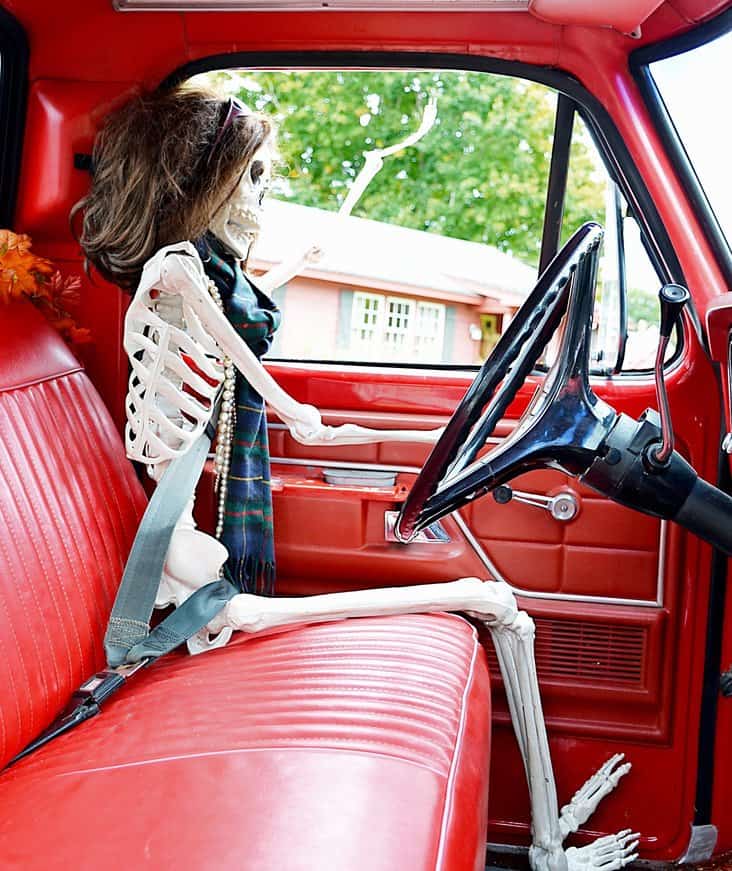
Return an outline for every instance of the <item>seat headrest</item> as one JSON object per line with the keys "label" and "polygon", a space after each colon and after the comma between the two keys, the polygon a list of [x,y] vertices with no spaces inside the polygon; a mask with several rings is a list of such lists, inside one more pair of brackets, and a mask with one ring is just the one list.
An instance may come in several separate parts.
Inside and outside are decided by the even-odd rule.
{"label": "seat headrest", "polygon": [[60,336],[31,302],[24,300],[0,305],[0,393],[59,377],[83,369]]}

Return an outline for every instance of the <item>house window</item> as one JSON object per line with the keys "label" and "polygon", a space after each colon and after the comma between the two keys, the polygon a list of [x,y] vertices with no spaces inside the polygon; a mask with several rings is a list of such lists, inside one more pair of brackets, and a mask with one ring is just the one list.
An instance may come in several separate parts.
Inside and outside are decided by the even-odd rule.
{"label": "house window", "polygon": [[410,351],[411,341],[413,330],[413,313],[414,305],[413,301],[400,298],[389,297],[386,301],[386,316],[382,339],[383,346],[386,354],[390,357],[405,359],[405,354]]}
{"label": "house window", "polygon": [[417,302],[415,336],[415,352],[420,359],[431,361],[438,361],[442,359],[444,341],[445,305],[422,302]]}
{"label": "house window", "polygon": [[445,305],[400,297],[385,297],[358,291],[354,296],[351,323],[351,337],[349,356],[374,359],[408,362],[434,363],[441,362],[444,343],[445,321]]}
{"label": "house window", "polygon": [[354,297],[353,305],[351,335],[353,345],[357,346],[367,343],[372,343],[380,330],[380,317],[383,298],[377,295],[357,292]]}

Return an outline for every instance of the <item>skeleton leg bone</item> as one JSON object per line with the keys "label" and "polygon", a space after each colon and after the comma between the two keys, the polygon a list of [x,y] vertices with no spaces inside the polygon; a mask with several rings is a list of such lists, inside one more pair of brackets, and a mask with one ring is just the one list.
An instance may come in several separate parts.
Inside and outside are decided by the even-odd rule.
{"label": "skeleton leg bone", "polygon": [[567,867],[566,855],[562,849],[557,797],[534,660],[534,623],[525,612],[518,612],[511,623],[489,628],[494,642],[507,696],[512,722],[523,758],[529,790],[532,815],[532,845],[530,849],[530,862],[535,871],[564,871]]}
{"label": "skeleton leg bone", "polygon": [[604,837],[585,847],[563,849],[562,844],[566,836],[589,818],[603,797],[611,791],[630,768],[621,755],[613,757],[577,791],[560,815],[534,657],[534,624],[527,613],[519,611],[511,588],[503,582],[484,582],[476,578],[465,578],[453,582],[409,587],[349,592],[299,598],[266,598],[250,595],[235,596],[208,628],[214,633],[229,628],[259,634],[280,630],[284,627],[358,617],[449,611],[465,613],[485,623],[493,637],[506,691],[511,717],[524,764],[530,795],[532,818],[532,845],[529,856],[533,871],[617,871],[636,858],[637,835],[628,830]]}
{"label": "skeleton leg bone", "polygon": [[564,838],[586,821],[602,800],[628,771],[631,764],[618,765],[623,759],[622,755],[614,756],[576,792],[570,803],[562,808],[562,815],[558,818],[556,790],[540,696],[534,656],[534,623],[525,612],[519,612],[512,623],[488,624],[493,638],[504,683],[512,721],[524,762],[530,795],[532,814],[532,843],[529,856],[534,871],[554,871],[565,868],[571,871],[595,868],[604,871],[617,871],[637,858],[638,835],[627,830],[601,838],[586,847],[562,849]]}
{"label": "skeleton leg bone", "polygon": [[503,619],[514,610],[513,596],[508,585],[496,582],[486,583],[477,578],[464,578],[454,582],[374,590],[362,590],[297,598],[270,598],[244,594],[234,597],[222,612],[208,627],[211,632],[217,632],[227,624],[233,629],[251,633],[263,633],[282,626],[334,621],[356,617],[451,611],[481,611],[484,620]]}

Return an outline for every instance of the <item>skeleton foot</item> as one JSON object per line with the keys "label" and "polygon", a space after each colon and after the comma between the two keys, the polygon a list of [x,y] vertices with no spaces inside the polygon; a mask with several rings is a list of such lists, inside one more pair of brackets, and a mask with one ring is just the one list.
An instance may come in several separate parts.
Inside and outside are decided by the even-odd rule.
{"label": "skeleton foot", "polygon": [[600,801],[616,787],[619,781],[632,768],[630,763],[619,764],[624,760],[624,754],[617,754],[612,757],[592,776],[585,783],[574,795],[569,803],[562,807],[559,822],[563,840],[570,832],[576,832],[581,825],[586,822],[599,805]]}
{"label": "skeleton foot", "polygon": [[638,858],[636,850],[638,844],[639,834],[627,829],[613,835],[605,836],[582,848],[569,847],[566,852],[568,871],[590,871],[595,868],[601,871],[618,871]]}

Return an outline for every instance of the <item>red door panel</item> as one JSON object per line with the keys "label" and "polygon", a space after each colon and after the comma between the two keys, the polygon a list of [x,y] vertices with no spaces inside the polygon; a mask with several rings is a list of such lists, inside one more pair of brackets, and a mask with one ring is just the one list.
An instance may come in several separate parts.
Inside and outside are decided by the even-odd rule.
{"label": "red door panel", "polygon": [[470,528],[501,572],[515,586],[525,590],[655,601],[659,561],[660,521],[617,505],[557,471],[545,470],[520,476],[511,483],[516,490],[553,496],[568,491],[576,497],[578,508],[575,518],[567,522],[555,520],[546,510],[514,501],[502,506],[489,498],[474,502],[467,513]]}
{"label": "red door panel", "polygon": [[[579,506],[577,516],[569,522],[556,521],[547,511],[515,501],[500,506],[490,497],[474,502],[461,513],[470,530],[499,573],[518,588],[528,591],[609,597],[654,602],[657,598],[661,522],[615,504],[560,472],[545,470],[520,476],[513,483],[516,490],[552,496],[560,492],[572,492]],[[326,509],[326,492],[313,495],[293,494],[276,499],[278,554],[299,555],[298,570],[304,584],[301,592],[314,591],[304,580],[323,570],[323,561],[339,563],[329,552],[334,549],[341,553],[344,545],[338,534],[347,509],[341,498],[336,501],[339,507],[332,515]],[[311,470],[310,475],[322,478],[322,468],[338,462],[404,469],[419,469],[429,451],[429,445],[402,443],[340,447],[307,447],[296,442],[276,421],[270,428],[272,457],[296,463],[285,468]],[[362,424],[416,429],[444,424],[444,417],[369,414],[361,411],[357,414],[329,412],[323,418],[333,425],[357,418]],[[364,572],[359,559],[341,560],[339,571],[330,583],[340,580],[345,589],[362,584],[381,586],[392,584],[387,574]],[[472,564],[456,563],[448,569],[448,577],[457,577]],[[397,546],[391,553],[410,562],[412,550]],[[366,547],[367,541],[351,537],[351,547]],[[473,564],[469,573],[485,573],[485,566]],[[504,435],[512,426],[506,420],[497,431]],[[302,541],[320,541],[318,548],[308,547]],[[301,515],[296,516],[294,500],[301,506]],[[357,507],[354,503],[354,516],[361,516],[362,509]],[[290,563],[286,562],[286,575],[290,579]],[[399,576],[402,568],[394,567]]]}

